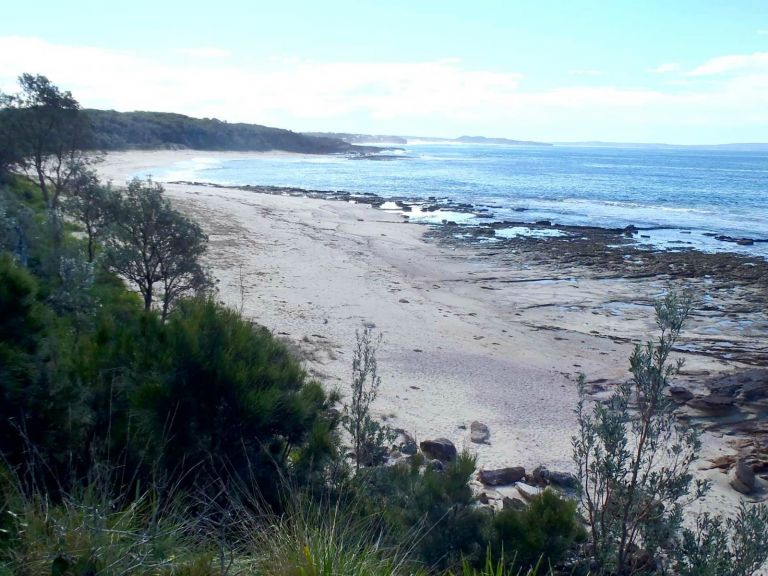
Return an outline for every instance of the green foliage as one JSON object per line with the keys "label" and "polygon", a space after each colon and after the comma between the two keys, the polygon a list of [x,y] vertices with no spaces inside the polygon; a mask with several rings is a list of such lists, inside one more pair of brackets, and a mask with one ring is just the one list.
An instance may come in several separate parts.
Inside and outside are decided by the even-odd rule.
{"label": "green foliage", "polygon": [[[641,546],[652,559],[672,543],[681,526],[685,498],[691,496],[692,476],[689,469],[701,446],[696,429],[680,425],[674,413],[674,405],[667,394],[671,379],[679,372],[683,362],[669,364],[669,356],[691,311],[691,299],[670,291],[656,306],[656,319],[660,334],[656,342],[650,341],[644,346],[637,345],[630,359],[631,380],[619,386],[606,403],[596,403],[591,414],[585,409],[585,376],[579,375],[580,399],[576,410],[579,433],[573,438],[574,456],[582,486],[581,497],[590,528],[590,545],[592,557],[602,572],[625,574],[635,569],[638,562],[645,562],[636,552]],[[707,486],[697,481],[693,497],[701,496]]]}
{"label": "green foliage", "polygon": [[82,224],[87,238],[87,262],[93,262],[96,255],[97,243],[104,240],[110,221],[114,219],[119,196],[108,186],[103,186],[99,181],[95,172],[87,169],[79,170],[73,179],[69,192],[65,200],[64,208],[67,214]]}
{"label": "green foliage", "polygon": [[[491,547],[487,551],[484,563],[479,566],[475,566],[466,560],[462,561],[460,576],[543,576],[552,574],[551,570],[545,571],[538,566],[525,570],[521,568],[511,566],[506,562],[502,554],[498,559],[494,560]],[[452,576],[451,572],[448,576]]]}
{"label": "green foliage", "polygon": [[[327,409],[330,400],[318,383],[308,381],[298,364],[268,332],[244,320],[237,313],[204,298],[183,302],[165,325],[155,312],[145,313],[138,298],[98,262],[86,262],[82,243],[65,233],[58,248],[38,239],[46,209],[20,185],[8,193],[16,212],[22,207],[35,215],[30,224],[30,268],[22,267],[5,253],[0,260],[0,336],[2,412],[2,452],[12,465],[21,467],[23,477],[47,487],[53,495],[73,489],[96,463],[120,464],[125,473],[117,482],[119,491],[148,481],[158,472],[192,486],[195,478],[236,478],[253,484],[275,501],[281,474],[293,474],[300,481],[321,480],[337,454],[336,420]],[[169,221],[178,218],[171,210]]]}
{"label": "green foliage", "polygon": [[424,464],[423,458],[415,455],[409,462],[387,467],[363,468],[355,479],[360,494],[359,505],[364,515],[380,515],[387,532],[402,540],[413,540],[414,555],[428,566],[443,567],[457,566],[463,557],[474,563],[479,561],[490,538],[490,514],[475,507],[469,481],[476,468],[476,458],[465,451],[452,463],[445,464],[442,470]]}
{"label": "green foliage", "polygon": [[768,559],[768,508],[764,505],[748,505],[742,501],[736,516],[725,520],[704,513],[697,518],[695,529],[685,529],[680,542],[673,555],[675,562],[675,573],[681,576],[751,576],[757,572]]}
{"label": "green foliage", "polygon": [[70,92],[61,90],[42,75],[23,74],[18,78],[19,90],[16,94],[0,98],[0,144],[10,142],[12,147],[0,160],[6,165],[15,166],[36,179],[47,206],[53,209],[57,208],[59,198],[69,185],[76,172],[89,161],[84,152],[89,146],[89,127],[86,117],[81,114],[79,105]]}
{"label": "green foliage", "polygon": [[374,340],[371,328],[366,327],[363,332],[356,331],[356,345],[353,355],[351,391],[352,389],[351,403],[344,406],[341,422],[352,438],[355,467],[378,465],[386,460],[387,454],[386,442],[393,439],[393,434],[389,428],[374,418],[371,412],[372,405],[377,396],[381,381],[378,372],[376,356],[377,349],[381,342],[381,335]]}
{"label": "green foliage", "polygon": [[0,450],[12,462],[17,462],[24,451],[18,440],[19,430],[24,426],[26,413],[32,407],[29,403],[29,389],[36,384],[40,376],[37,356],[44,332],[43,308],[37,300],[37,282],[26,270],[15,264],[7,253],[0,253]]}
{"label": "green foliage", "polygon": [[198,119],[178,114],[151,112],[122,112],[99,110],[84,110],[85,114],[93,127],[95,149],[116,150],[135,148],[189,148],[203,150],[244,150],[253,151],[282,150],[306,153],[332,153],[349,151],[352,147],[345,142],[336,139],[307,136],[286,130],[251,124],[233,124],[214,119]]}
{"label": "green foliage", "polygon": [[164,190],[160,184],[147,180],[133,179],[124,192],[112,200],[110,215],[112,225],[105,240],[107,247],[107,261],[110,269],[125,279],[141,293],[146,310],[150,310],[154,301],[160,300],[163,320],[167,317],[173,302],[181,296],[205,291],[211,284],[207,273],[200,263],[200,258],[206,249],[207,238],[198,225],[173,209],[163,194]]}
{"label": "green foliage", "polygon": [[273,488],[280,471],[284,469],[291,450],[300,446],[315,426],[325,405],[326,397],[319,384],[307,380],[304,372],[283,346],[268,331],[245,320],[236,312],[205,298],[181,301],[170,317],[157,350],[158,362],[154,373],[146,374],[134,395],[148,445],[155,449],[168,471],[198,471],[185,480],[191,482],[201,474],[217,477],[222,474],[256,481],[262,490]]}
{"label": "green foliage", "polygon": [[503,560],[503,554],[516,567],[528,570],[538,566],[549,567],[556,565],[576,542],[583,540],[585,534],[580,522],[576,502],[560,497],[554,490],[547,489],[539,495],[535,496],[527,507],[522,510],[508,509],[500,512],[493,518],[494,542],[494,549],[500,555],[498,560]]}
{"label": "green foliage", "polygon": [[281,517],[272,518],[265,528],[254,531],[253,548],[259,552],[254,572],[268,576],[334,576],[342,574],[353,576],[385,576],[418,574],[409,561],[407,550],[388,545],[382,539],[382,535],[370,518],[357,518],[340,506],[321,501],[320,503],[299,499],[289,508],[289,512]]}
{"label": "green foliage", "polygon": [[213,574],[210,550],[199,546],[193,521],[181,507],[165,501],[154,491],[132,494],[131,498],[113,497],[105,488],[104,478],[100,477],[68,494],[58,503],[52,504],[44,492],[34,489],[27,493],[13,476],[4,472],[2,476],[2,503],[0,513],[3,523],[3,540],[0,546],[0,574],[80,576],[95,574],[110,576],[133,574],[141,576],[184,573]]}

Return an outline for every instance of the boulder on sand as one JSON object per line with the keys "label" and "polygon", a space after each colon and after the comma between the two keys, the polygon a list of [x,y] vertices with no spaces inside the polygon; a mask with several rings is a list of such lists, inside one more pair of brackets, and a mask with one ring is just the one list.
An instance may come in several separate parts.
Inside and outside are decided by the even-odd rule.
{"label": "boulder on sand", "polygon": [[484,424],[477,421],[473,421],[470,426],[470,438],[471,442],[481,444],[489,442],[490,438],[490,431],[487,425]]}
{"label": "boulder on sand", "polygon": [[755,488],[755,473],[751,466],[738,459],[729,472],[729,483],[734,490],[746,495],[751,494]]}
{"label": "boulder on sand", "polygon": [[525,477],[525,468],[517,466],[519,467],[510,467],[492,470],[480,470],[479,475],[479,480],[484,484],[490,486],[499,486],[512,484],[521,480]]}
{"label": "boulder on sand", "polygon": [[420,443],[420,449],[428,458],[440,460],[442,462],[454,462],[457,457],[457,451],[455,445],[449,440],[445,438],[438,438],[433,440],[425,440]]}
{"label": "boulder on sand", "polygon": [[531,473],[531,479],[534,485],[541,486],[552,485],[564,489],[577,489],[579,485],[578,477],[568,472],[552,471],[548,470],[546,466],[540,465]]}

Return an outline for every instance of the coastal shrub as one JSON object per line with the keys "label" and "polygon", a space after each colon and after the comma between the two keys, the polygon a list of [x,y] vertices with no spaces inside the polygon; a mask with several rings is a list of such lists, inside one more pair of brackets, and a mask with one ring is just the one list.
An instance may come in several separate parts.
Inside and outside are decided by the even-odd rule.
{"label": "coastal shrub", "polygon": [[557,564],[571,548],[585,536],[577,510],[577,502],[560,497],[555,491],[548,489],[533,498],[528,506],[522,510],[508,509],[498,512],[493,519],[494,541],[493,549],[496,553],[498,560],[506,559],[512,567],[528,570],[538,567],[548,568]]}
{"label": "coastal shrub", "polygon": [[686,528],[672,556],[675,562],[675,573],[681,576],[752,576],[768,561],[768,507],[741,502],[736,515],[725,520],[705,512],[698,517],[694,528]]}
{"label": "coastal shrub", "polygon": [[586,408],[586,380],[583,374],[579,378],[579,400],[576,412],[579,433],[573,438],[574,458],[581,484],[581,500],[589,525],[589,552],[601,573],[624,574],[653,567],[660,552],[672,545],[681,526],[683,509],[687,497],[699,497],[707,487],[701,482],[693,482],[690,467],[700,448],[699,434],[694,428],[680,424],[674,412],[675,406],[667,394],[671,379],[680,371],[683,362],[670,363],[669,356],[691,311],[691,299],[671,291],[655,305],[658,340],[636,346],[630,360],[631,379],[619,386],[607,402],[597,402],[591,411]]}
{"label": "coastal shrub", "polygon": [[103,241],[108,231],[111,220],[117,216],[116,211],[119,196],[109,185],[105,186],[101,184],[95,171],[84,167],[75,174],[63,203],[66,214],[77,221],[81,225],[86,236],[86,253],[88,262],[94,262],[99,241]]}
{"label": "coastal shrub", "polygon": [[65,341],[71,342],[71,324],[59,321],[54,312],[40,301],[37,279],[25,269],[14,262],[6,252],[0,255],[0,449],[5,462],[12,466],[25,466],[32,472],[37,456],[48,462],[46,476],[51,479],[62,471],[58,466],[66,464],[73,449],[79,451],[89,413],[84,403],[83,388],[80,383],[57,378],[57,367],[69,353],[68,347],[60,345]]}
{"label": "coastal shrub", "polygon": [[476,468],[476,457],[465,451],[460,454],[455,462],[444,464],[442,469],[424,461],[420,454],[394,466],[363,468],[356,477],[360,512],[366,516],[377,515],[388,533],[401,540],[413,541],[414,557],[428,566],[438,568],[460,567],[462,558],[473,564],[479,563],[490,540],[490,514],[475,507],[469,481]]}
{"label": "coastal shrub", "polygon": [[300,365],[268,331],[245,320],[236,312],[208,298],[182,300],[170,316],[155,354],[158,364],[155,372],[145,373],[133,399],[143,436],[142,441],[170,474],[174,474],[186,485],[199,484],[202,478],[234,477],[253,482],[263,491],[274,492],[293,451],[300,448],[327,408],[327,396],[318,383],[308,380]]}
{"label": "coastal shrub", "polygon": [[26,390],[38,379],[37,352],[40,346],[43,332],[43,321],[42,308],[36,298],[37,284],[34,278],[26,270],[14,263],[8,253],[0,253],[0,451],[13,462],[17,462],[23,449],[20,444],[17,426],[22,426],[25,413]]}
{"label": "coastal shrub", "polygon": [[366,327],[362,332],[356,331],[356,346],[353,353],[351,391],[351,403],[344,406],[341,423],[352,438],[355,467],[358,471],[361,466],[371,466],[383,463],[386,459],[388,451],[385,444],[392,439],[392,433],[388,426],[384,425],[372,416],[371,408],[378,394],[381,381],[378,371],[376,355],[377,349],[381,342],[381,335],[374,339],[372,328]]}

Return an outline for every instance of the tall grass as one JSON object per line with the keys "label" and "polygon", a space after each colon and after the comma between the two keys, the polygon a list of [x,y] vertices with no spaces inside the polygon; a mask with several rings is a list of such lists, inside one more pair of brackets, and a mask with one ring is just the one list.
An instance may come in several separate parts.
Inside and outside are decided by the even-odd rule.
{"label": "tall grass", "polygon": [[384,543],[385,539],[373,519],[361,519],[351,514],[340,504],[333,504],[324,499],[319,501],[296,497],[289,506],[286,514],[273,517],[253,534],[251,544],[255,553],[257,573],[267,576],[372,576],[420,574],[426,572],[412,561],[408,547],[393,547]]}
{"label": "tall grass", "polygon": [[2,534],[0,549],[0,574],[14,574],[28,576],[144,575],[179,574],[199,575],[206,574],[205,567],[211,565],[212,554],[200,548],[192,519],[173,503],[165,503],[156,490],[150,490],[135,494],[112,497],[103,482],[92,482],[73,493],[63,494],[58,502],[52,502],[44,490],[26,488],[12,474],[2,473],[2,507],[0,511]]}

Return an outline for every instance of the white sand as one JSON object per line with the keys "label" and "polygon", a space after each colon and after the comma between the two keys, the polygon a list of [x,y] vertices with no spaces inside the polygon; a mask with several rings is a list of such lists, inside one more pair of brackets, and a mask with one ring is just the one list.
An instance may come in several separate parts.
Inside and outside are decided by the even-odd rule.
{"label": "white sand", "polygon": [[[412,431],[419,440],[442,435],[477,452],[482,467],[545,464],[554,469],[572,469],[570,439],[574,431],[575,374],[583,370],[590,380],[626,378],[631,344],[615,342],[611,337],[642,339],[655,334],[649,302],[664,289],[664,282],[571,278],[577,272],[476,258],[472,249],[450,249],[423,241],[424,226],[404,223],[400,216],[362,205],[194,186],[167,185],[167,193],[177,207],[196,218],[211,237],[207,260],[219,281],[220,299],[238,308],[241,304],[241,277],[246,290],[242,302],[245,314],[301,347],[307,355],[307,368],[329,386],[347,387],[356,328],[373,323],[384,338],[378,356],[383,383],[376,410],[396,426]],[[161,151],[110,154],[99,167],[103,176],[120,184],[130,176],[146,174],[177,161],[199,157],[253,157],[259,154]],[[476,419],[491,427],[491,445],[470,445],[467,430],[458,428]],[[687,357],[689,371],[726,369],[725,362],[701,356]],[[715,494],[726,508],[738,499],[725,487]],[[692,332],[705,333],[706,317],[693,321]],[[744,338],[735,328],[723,337]],[[555,277],[560,281],[535,281]]]}

